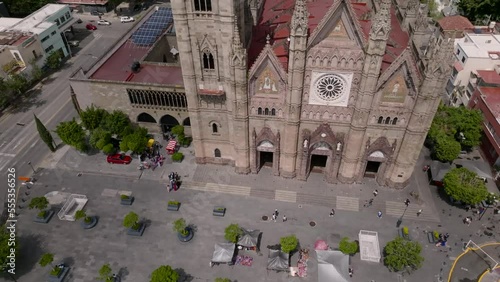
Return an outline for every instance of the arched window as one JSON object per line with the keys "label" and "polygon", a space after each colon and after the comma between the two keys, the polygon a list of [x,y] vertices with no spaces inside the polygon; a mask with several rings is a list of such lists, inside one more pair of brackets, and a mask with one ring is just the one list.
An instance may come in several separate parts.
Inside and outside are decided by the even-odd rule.
{"label": "arched window", "polygon": [[392,125],[396,125],[398,120],[398,119],[399,118],[395,117],[392,122]]}
{"label": "arched window", "polygon": [[201,11],[208,12],[212,11],[211,2],[211,0],[194,0],[194,10],[197,11]]}
{"label": "arched window", "polygon": [[215,158],[220,158],[221,157],[221,153],[219,149],[217,147],[214,151],[214,154]]}
{"label": "arched window", "polygon": [[385,120],[385,124],[390,124],[390,117],[387,117]]}
{"label": "arched window", "polygon": [[203,53],[203,67],[204,69],[208,69],[212,70],[215,69],[214,62],[214,58],[211,52],[207,50],[206,49]]}
{"label": "arched window", "polygon": [[378,124],[382,124],[383,122],[383,118],[381,115],[378,119]]}
{"label": "arched window", "polygon": [[271,111],[271,115],[274,116],[276,115],[276,110],[273,108]]}
{"label": "arched window", "polygon": [[182,124],[184,125],[182,126],[191,126],[190,122],[190,118],[189,117],[185,119],[184,120]]}
{"label": "arched window", "polygon": [[269,109],[267,108],[265,108],[264,113],[264,115],[269,115]]}
{"label": "arched window", "polygon": [[214,133],[218,133],[218,128],[217,124],[213,123],[212,126],[212,132]]}
{"label": "arched window", "polygon": [[258,110],[258,115],[262,115],[262,108],[259,107]]}

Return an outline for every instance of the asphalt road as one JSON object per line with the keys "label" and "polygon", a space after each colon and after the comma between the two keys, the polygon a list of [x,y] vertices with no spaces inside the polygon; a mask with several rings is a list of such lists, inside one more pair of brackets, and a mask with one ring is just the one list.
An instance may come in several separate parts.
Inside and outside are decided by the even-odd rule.
{"label": "asphalt road", "polygon": [[[129,24],[120,24],[118,17],[106,16],[102,17],[113,23],[111,26],[98,26],[97,31],[89,32],[84,29],[86,23],[97,20],[97,17],[86,15],[76,15],[84,21],[74,26],[77,36],[80,36],[80,46],[74,50],[75,54],[59,71],[51,75],[46,83],[37,85],[31,90],[32,94],[16,107],[3,114],[0,120],[0,171],[2,171],[2,181],[7,181],[7,169],[14,167],[16,171],[16,176],[29,176],[34,173],[28,162],[32,162],[35,171],[38,163],[44,159],[50,152],[46,145],[40,140],[33,117],[34,113],[50,131],[54,130],[59,122],[69,120],[77,115],[70,97],[69,77],[79,68],[87,70],[103,55],[109,50],[116,41],[122,37],[133,26]],[[0,202],[2,203],[5,196],[7,185],[0,185]],[[61,143],[56,134],[52,133],[56,143]]]}

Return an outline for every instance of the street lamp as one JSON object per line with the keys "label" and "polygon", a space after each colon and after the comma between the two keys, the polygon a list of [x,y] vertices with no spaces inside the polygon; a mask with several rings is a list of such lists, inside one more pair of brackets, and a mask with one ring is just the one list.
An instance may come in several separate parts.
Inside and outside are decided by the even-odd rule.
{"label": "street lamp", "polygon": [[36,172],[34,168],[31,163],[32,162],[28,162],[28,164],[31,168],[32,169],[34,174],[36,174]]}

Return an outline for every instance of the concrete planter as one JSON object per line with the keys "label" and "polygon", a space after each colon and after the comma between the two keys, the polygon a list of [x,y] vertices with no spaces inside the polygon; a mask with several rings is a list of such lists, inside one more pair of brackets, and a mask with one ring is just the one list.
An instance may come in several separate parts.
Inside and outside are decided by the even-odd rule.
{"label": "concrete planter", "polygon": [[126,199],[121,199],[121,205],[132,205],[133,201],[134,201],[134,197],[130,197]]}
{"label": "concrete planter", "polygon": [[399,237],[400,237],[406,240],[411,241],[411,238],[409,232],[408,234],[404,234],[403,228],[399,228],[401,229],[398,229]]}
{"label": "concrete planter", "polygon": [[85,229],[90,229],[96,226],[96,225],[98,221],[97,217],[93,216],[90,217],[91,221],[88,223],[86,223],[85,220],[82,220],[81,222],[81,226]]}
{"label": "concrete planter", "polygon": [[226,208],[225,207],[217,206],[215,208],[214,206],[213,212],[213,216],[215,216],[224,217],[226,210]]}
{"label": "concrete planter", "polygon": [[146,224],[140,224],[140,225],[139,229],[135,230],[131,228],[130,227],[127,231],[127,235],[134,236],[142,236],[144,232],[146,226],[144,225]]}
{"label": "concrete planter", "polygon": [[70,267],[65,266],[62,271],[58,276],[50,275],[49,276],[48,282],[60,282],[64,281],[65,277],[68,275],[70,268]]}
{"label": "concrete planter", "polygon": [[180,207],[180,203],[178,204],[168,204],[167,209],[167,210],[172,211],[178,211]]}
{"label": "concrete planter", "polygon": [[185,236],[178,232],[177,235],[178,239],[182,242],[189,242],[194,237],[194,233],[192,229],[188,227],[186,229],[188,232],[189,233]]}
{"label": "concrete planter", "polygon": [[44,218],[43,218],[36,216],[34,220],[34,222],[47,224],[50,220],[53,215],[54,215],[54,211],[50,210],[45,212],[47,213],[46,214]]}

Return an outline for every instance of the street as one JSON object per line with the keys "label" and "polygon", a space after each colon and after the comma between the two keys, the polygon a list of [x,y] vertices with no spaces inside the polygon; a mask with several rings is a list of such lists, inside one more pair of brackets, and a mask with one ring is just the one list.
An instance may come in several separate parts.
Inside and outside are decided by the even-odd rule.
{"label": "street", "polygon": [[[120,24],[118,17],[106,16],[102,17],[113,23],[109,26],[98,26],[98,29],[91,33],[84,29],[87,22],[98,20],[95,16],[75,14],[75,16],[82,19],[84,23],[73,26],[78,33],[89,33],[81,42],[76,54],[65,63],[59,71],[51,75],[46,84],[40,83],[31,90],[32,95],[15,108],[3,114],[0,118],[0,171],[6,172],[7,168],[15,167],[17,176],[29,176],[34,172],[27,162],[31,162],[34,168],[50,153],[48,147],[40,140],[33,117],[34,113],[43,122],[49,131],[53,131],[59,122],[68,120],[78,116],[70,99],[69,77],[80,68],[87,70],[95,63],[97,59],[106,53],[113,45],[118,40],[133,26],[129,24]],[[54,131],[52,135],[57,144],[61,143]],[[0,191],[0,200],[3,204],[5,191]]]}

